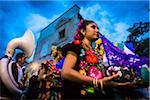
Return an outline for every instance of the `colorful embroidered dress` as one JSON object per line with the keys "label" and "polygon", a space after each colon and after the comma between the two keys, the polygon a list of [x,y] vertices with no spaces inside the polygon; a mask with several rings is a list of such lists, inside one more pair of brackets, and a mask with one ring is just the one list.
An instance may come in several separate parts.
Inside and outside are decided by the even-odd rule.
{"label": "colorful embroidered dress", "polygon": [[[82,42],[78,40],[75,40],[71,43],[70,43],[64,47],[64,53],[66,53],[69,51],[70,51],[74,52],[77,56],[77,61],[74,68],[75,70],[80,72],[81,74],[86,75],[93,78],[101,79],[106,76],[106,77],[112,75],[116,73],[119,73],[120,77],[118,79],[114,79],[114,81],[120,82],[124,82],[131,81],[139,79],[138,76],[137,71],[135,68],[134,71],[131,67],[127,67],[121,66],[108,64],[108,60],[107,63],[104,63],[104,60],[109,59],[105,57],[111,57],[107,55],[107,52],[112,51],[110,50],[106,52],[103,44],[101,40],[96,41],[96,45],[95,49],[90,48],[85,44]],[[64,80],[64,91],[69,95],[66,95],[71,97],[73,96],[77,93],[78,89],[80,90],[80,94],[84,95],[85,97],[89,95],[94,95],[98,93],[101,95],[100,91],[97,92],[93,85],[88,85],[83,82],[82,85],[78,83],[72,82],[68,80]],[[73,90],[76,91],[74,94],[69,91]],[[106,91],[110,94],[111,94],[110,92],[112,89],[108,91]],[[67,86],[66,84],[67,82]],[[105,55],[107,56],[104,56]],[[107,95],[108,97],[108,94]]]}
{"label": "colorful embroidered dress", "polygon": [[[78,45],[80,45],[81,51],[80,56],[79,54],[80,62],[79,66],[80,68],[79,72],[84,75],[86,75],[93,78],[102,79],[105,75],[105,71],[106,73],[105,69],[106,69],[102,62],[102,60],[100,56],[102,56],[101,54],[97,52],[98,51],[91,48],[89,48],[86,44],[82,42],[79,44],[76,42],[79,40],[75,40],[74,43]],[[83,81],[81,93],[82,95],[95,94],[95,90],[93,85],[85,85]]]}
{"label": "colorful embroidered dress", "polygon": [[[101,54],[95,50],[91,48],[90,48],[85,44],[82,42],[78,40],[75,40],[71,43],[67,45],[69,46],[66,46],[65,50],[68,51],[72,51],[77,54],[78,58],[77,60],[78,60],[76,64],[75,69],[80,73],[84,75],[86,75],[93,78],[101,79],[107,75],[105,75],[106,69],[102,61],[102,54]],[[86,85],[83,81],[83,83],[80,89],[80,94],[84,96],[89,95],[95,95],[96,91],[97,90],[95,90],[93,85]]]}

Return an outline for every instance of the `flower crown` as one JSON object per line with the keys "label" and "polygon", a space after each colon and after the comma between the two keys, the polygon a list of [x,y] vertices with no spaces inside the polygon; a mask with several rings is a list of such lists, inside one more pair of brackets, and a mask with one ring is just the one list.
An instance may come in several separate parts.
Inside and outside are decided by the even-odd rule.
{"label": "flower crown", "polygon": [[79,24],[78,25],[79,30],[80,29],[84,21],[85,20],[81,19]]}
{"label": "flower crown", "polygon": [[84,22],[83,18],[82,20],[81,18],[79,25],[78,23],[78,27],[74,36],[74,39],[77,40],[82,40],[83,38],[83,37],[80,31],[81,27]]}

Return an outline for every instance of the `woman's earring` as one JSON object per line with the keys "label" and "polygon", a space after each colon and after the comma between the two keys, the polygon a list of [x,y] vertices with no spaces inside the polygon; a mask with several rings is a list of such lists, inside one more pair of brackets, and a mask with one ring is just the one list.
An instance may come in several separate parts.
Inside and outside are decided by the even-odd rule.
{"label": "woman's earring", "polygon": [[83,30],[81,30],[81,32],[85,37],[85,31]]}
{"label": "woman's earring", "polygon": [[85,32],[83,32],[84,37],[85,36]]}

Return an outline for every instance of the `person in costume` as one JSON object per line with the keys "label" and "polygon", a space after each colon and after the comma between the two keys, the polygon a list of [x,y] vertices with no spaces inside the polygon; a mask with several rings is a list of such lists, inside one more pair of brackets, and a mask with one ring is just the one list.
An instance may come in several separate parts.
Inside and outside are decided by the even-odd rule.
{"label": "person in costume", "polygon": [[61,47],[57,47],[56,57],[55,55],[54,60],[56,68],[54,73],[52,74],[54,75],[53,78],[53,85],[54,89],[53,90],[53,94],[56,100],[61,100],[62,96],[62,82],[61,75],[61,71],[64,61],[63,53],[62,52],[62,48]]}
{"label": "person in costume", "polygon": [[29,86],[24,90],[26,91],[23,91],[22,99],[43,99],[44,96],[46,92],[46,80],[45,82],[46,78],[45,80],[48,70],[48,68],[46,64],[42,63],[40,66],[39,70],[38,71],[38,75],[33,75],[29,80]]}
{"label": "person in costume", "polygon": [[15,58],[16,60],[16,62],[12,63],[12,74],[15,80],[18,84],[20,89],[24,90],[23,89],[25,88],[24,83],[22,79],[22,78],[24,74],[25,66],[24,65],[26,61],[26,57],[24,53],[18,53]]}
{"label": "person in costume", "polygon": [[53,59],[52,62],[55,66],[56,64],[56,69],[62,69],[63,64],[64,60],[62,48],[61,47],[53,46],[52,47],[52,51],[50,55]]}
{"label": "person in costume", "polygon": [[129,82],[120,83],[118,82],[113,81],[113,79],[119,77],[119,74],[114,74],[111,76],[106,77],[105,68],[106,66],[102,64],[102,57],[98,57],[97,53],[95,51],[92,46],[92,43],[96,41],[99,37],[100,33],[99,34],[99,29],[97,25],[94,21],[88,20],[81,20],[78,26],[76,33],[74,37],[75,39],[73,42],[68,44],[63,47],[63,52],[65,56],[65,60],[62,69],[62,77],[64,80],[64,85],[63,83],[64,88],[63,99],[108,99],[113,98],[111,91],[113,87],[128,87],[133,85],[133,83]]}
{"label": "person in costume", "polygon": [[61,73],[61,69],[63,65],[64,59],[62,52],[62,48],[61,47],[53,46],[52,47],[52,51],[50,55],[53,59],[51,60],[47,60],[46,63],[48,65],[50,70],[49,71],[46,78],[46,85],[47,89],[46,94],[44,98],[47,99],[57,100],[61,100],[62,96],[61,98],[62,94],[62,84]]}
{"label": "person in costume", "polygon": [[[27,67],[25,66],[24,65],[26,61],[26,57],[24,53],[20,52],[21,53],[17,53],[15,57],[15,61],[12,62],[11,69],[12,75],[17,84],[18,84],[19,88],[19,89],[24,90],[25,88],[24,80],[22,80],[22,78],[24,74],[24,69]],[[20,97],[19,95],[18,97],[12,93],[11,92],[5,85],[0,78],[1,89],[0,93],[2,97],[7,97],[8,99],[12,98],[15,99],[19,99]],[[6,55],[2,58],[8,58],[8,56]],[[0,60],[2,59],[1,57]]]}

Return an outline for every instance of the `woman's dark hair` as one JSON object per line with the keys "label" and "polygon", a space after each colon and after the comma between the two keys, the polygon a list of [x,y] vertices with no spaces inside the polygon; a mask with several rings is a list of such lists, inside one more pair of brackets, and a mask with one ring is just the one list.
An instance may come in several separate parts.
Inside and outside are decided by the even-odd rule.
{"label": "woman's dark hair", "polygon": [[78,23],[78,28],[77,28],[75,36],[74,34],[74,39],[77,40],[82,40],[84,37],[82,33],[80,32],[82,28],[84,32],[86,30],[86,26],[90,24],[91,23],[96,23],[94,21],[90,20],[85,20],[81,19],[79,24]]}

